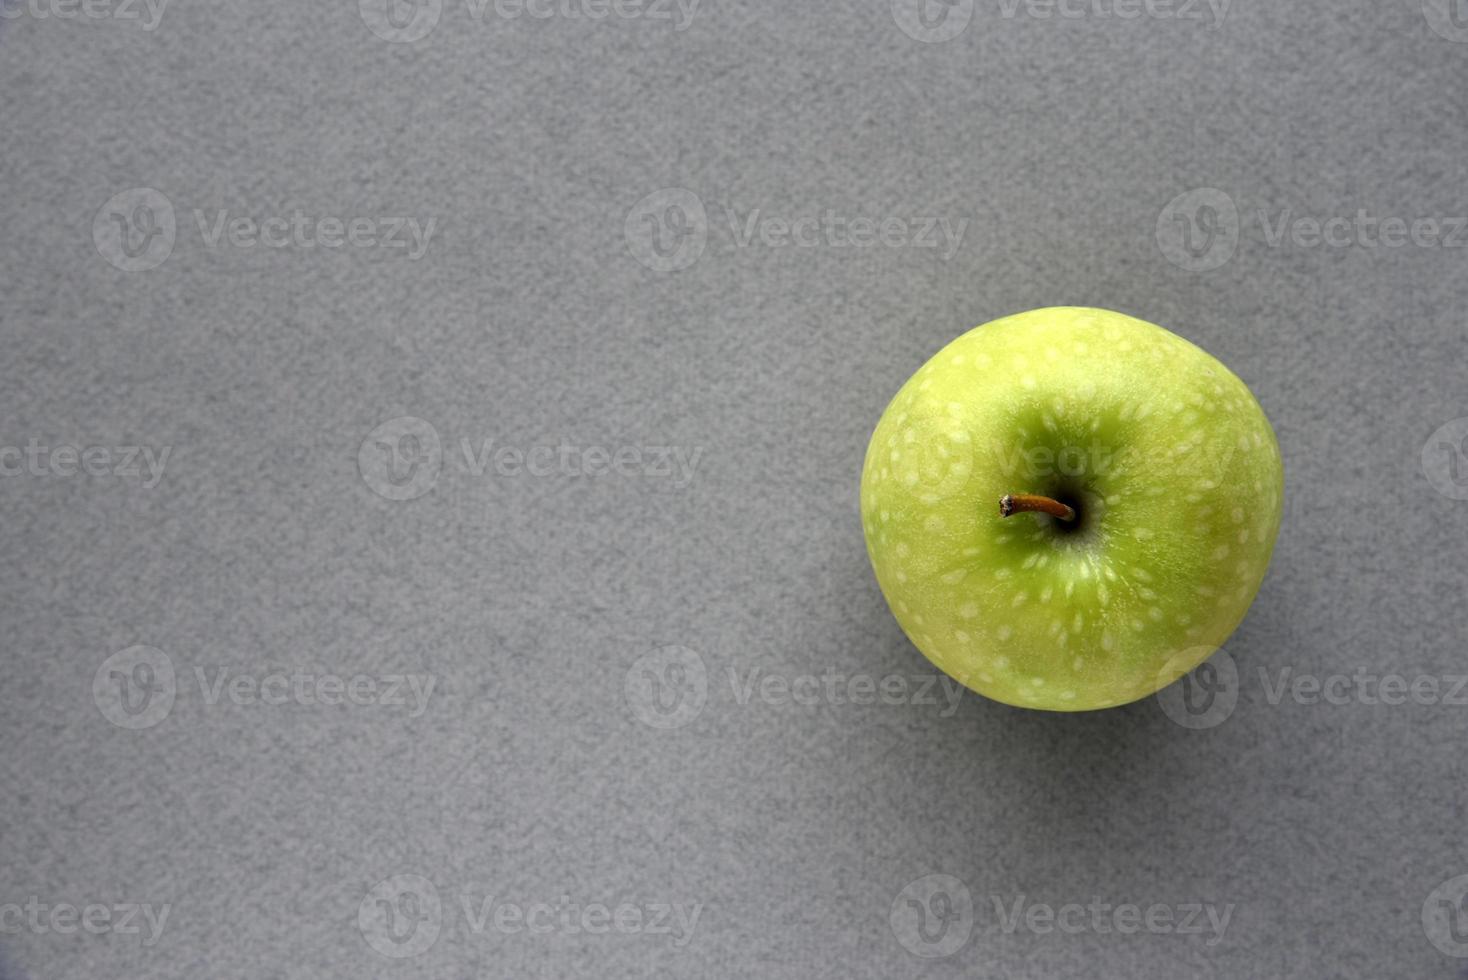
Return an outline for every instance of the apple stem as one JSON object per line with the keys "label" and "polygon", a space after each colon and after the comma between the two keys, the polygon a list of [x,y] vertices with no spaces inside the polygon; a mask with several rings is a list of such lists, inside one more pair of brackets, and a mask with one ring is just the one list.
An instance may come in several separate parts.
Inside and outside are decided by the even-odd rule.
{"label": "apple stem", "polygon": [[1007,518],[1017,513],[1028,512],[1044,513],[1063,521],[1071,521],[1075,519],[1075,511],[1069,506],[1046,496],[1024,494],[1002,496],[999,506],[1001,517]]}

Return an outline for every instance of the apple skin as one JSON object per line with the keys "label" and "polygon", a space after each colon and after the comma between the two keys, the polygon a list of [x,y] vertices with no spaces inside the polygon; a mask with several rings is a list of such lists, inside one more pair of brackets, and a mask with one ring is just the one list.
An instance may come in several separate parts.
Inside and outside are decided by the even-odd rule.
{"label": "apple skin", "polygon": [[[1206,351],[1159,327],[1119,313],[1089,308],[1048,308],[1006,317],[970,331],[945,347],[908,380],[882,415],[869,444],[861,482],[861,513],[868,551],[881,591],[908,637],[934,665],[985,697],[1021,707],[1066,712],[1107,708],[1146,697],[1185,675],[1223,645],[1244,617],[1264,578],[1279,528],[1283,503],[1283,470],[1278,444],[1267,417],[1245,384]],[[1042,494],[1076,507],[1073,523],[1035,513],[999,514],[1003,495]]]}

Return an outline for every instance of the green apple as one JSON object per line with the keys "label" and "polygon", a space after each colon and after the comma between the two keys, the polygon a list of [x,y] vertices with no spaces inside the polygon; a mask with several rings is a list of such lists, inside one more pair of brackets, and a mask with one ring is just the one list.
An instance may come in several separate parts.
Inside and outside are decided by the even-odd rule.
{"label": "green apple", "polygon": [[1150,695],[1193,669],[1229,638],[1260,589],[1280,526],[1284,478],[1278,444],[1267,417],[1245,384],[1210,354],[1160,327],[1118,313],[1087,308],[1052,308],[1011,316],[972,330],[942,349],[903,386],[880,419],[867,450],[861,486],[861,512],[868,552],[883,594],[909,638],[936,666],[981,694],[1019,707],[1079,712],[1118,705]]}

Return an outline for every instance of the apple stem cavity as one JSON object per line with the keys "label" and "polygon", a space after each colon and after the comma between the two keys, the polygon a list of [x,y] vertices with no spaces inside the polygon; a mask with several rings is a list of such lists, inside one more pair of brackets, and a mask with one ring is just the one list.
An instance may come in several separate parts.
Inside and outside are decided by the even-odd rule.
{"label": "apple stem cavity", "polygon": [[1030,512],[1044,513],[1060,520],[1069,522],[1074,520],[1076,516],[1074,509],[1063,503],[1046,496],[1026,494],[1003,495],[999,504],[1001,518],[1007,518],[1017,513]]}

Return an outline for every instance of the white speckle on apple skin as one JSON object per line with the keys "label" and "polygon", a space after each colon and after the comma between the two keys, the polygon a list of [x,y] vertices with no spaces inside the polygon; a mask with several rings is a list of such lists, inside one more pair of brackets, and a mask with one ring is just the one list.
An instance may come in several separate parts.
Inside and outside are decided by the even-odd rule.
{"label": "white speckle on apple skin", "polygon": [[[902,627],[932,661],[984,695],[1028,707],[1072,712],[1110,706],[1143,697],[1186,672],[1235,629],[1262,581],[1278,530],[1283,479],[1277,444],[1264,414],[1241,381],[1194,345],[1142,321],[1100,310],[1054,309],[1005,318],[966,334],[930,360],[898,394],[876,428],[862,478],[862,513],[869,553],[881,587]],[[1034,514],[998,517],[998,497],[1014,492],[1055,492],[1046,481],[1094,496],[1089,525],[1073,535],[1060,534]],[[1078,675],[1085,683],[1036,689],[1031,680]],[[1176,660],[1183,648],[1198,650],[1192,663]]]}

